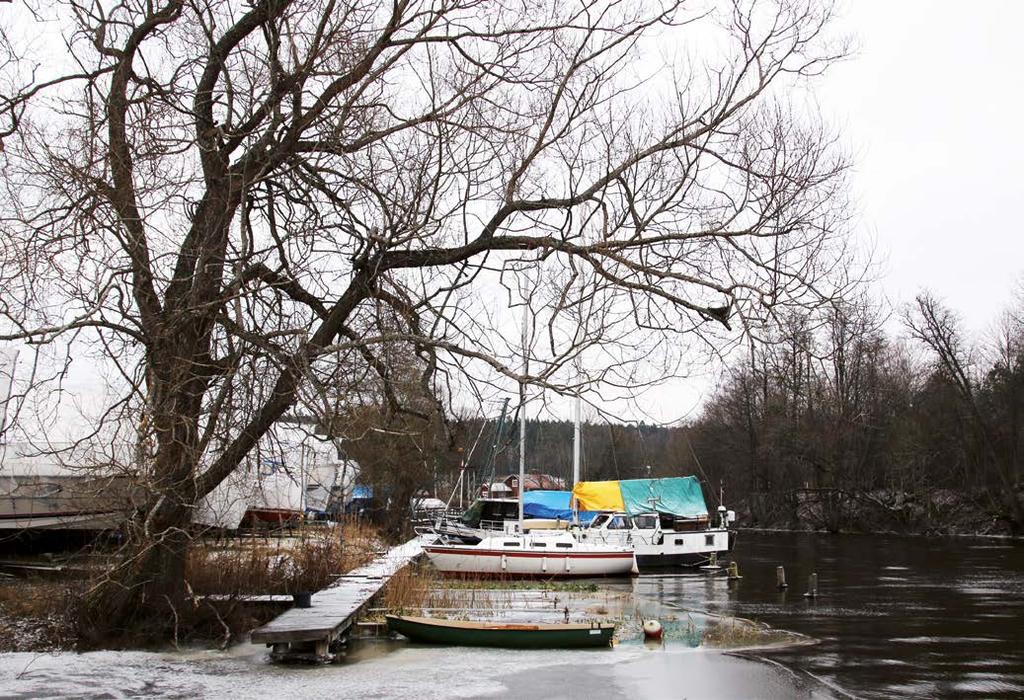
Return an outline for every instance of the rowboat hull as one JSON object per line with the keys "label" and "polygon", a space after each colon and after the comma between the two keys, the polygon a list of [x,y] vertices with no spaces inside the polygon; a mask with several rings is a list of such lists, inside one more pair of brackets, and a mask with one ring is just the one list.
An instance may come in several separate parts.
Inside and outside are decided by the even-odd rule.
{"label": "rowboat hull", "polygon": [[610,647],[615,626],[607,623],[579,624],[511,624],[446,620],[429,618],[387,615],[388,630],[402,634],[414,642],[460,646],[479,646],[530,649]]}

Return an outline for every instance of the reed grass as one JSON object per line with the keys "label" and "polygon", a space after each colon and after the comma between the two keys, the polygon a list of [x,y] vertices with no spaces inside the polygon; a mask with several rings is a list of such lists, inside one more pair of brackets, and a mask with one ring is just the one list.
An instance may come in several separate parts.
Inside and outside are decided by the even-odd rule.
{"label": "reed grass", "polygon": [[266,540],[250,540],[227,544],[198,541],[190,548],[185,577],[194,595],[236,596],[314,592],[325,587],[337,577],[371,561],[382,545],[376,530],[356,522],[337,526],[303,530],[297,537]]}
{"label": "reed grass", "polygon": [[722,618],[708,625],[703,632],[702,642],[705,646],[723,649],[732,649],[765,645],[774,642],[777,633],[766,626],[760,625],[747,620],[736,618]]}
{"label": "reed grass", "polygon": [[44,652],[60,649],[74,648],[75,643],[69,622],[74,605],[80,595],[82,586],[80,582],[59,581],[29,578],[31,579],[0,579],[0,652]]}

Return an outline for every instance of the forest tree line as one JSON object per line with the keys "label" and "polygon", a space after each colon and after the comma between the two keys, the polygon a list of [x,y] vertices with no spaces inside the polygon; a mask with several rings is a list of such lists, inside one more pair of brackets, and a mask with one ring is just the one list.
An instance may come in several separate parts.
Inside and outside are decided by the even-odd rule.
{"label": "forest tree line", "polygon": [[[896,323],[886,323],[879,311],[865,304],[837,307],[822,315],[806,314],[785,319],[769,337],[753,343],[730,364],[699,417],[678,426],[584,423],[581,478],[589,480],[638,478],[692,474],[702,479],[709,508],[718,507],[720,492],[749,526],[875,531],[1019,533],[1024,525],[1024,484],[1020,475],[1024,418],[1024,313],[1008,310],[984,342],[970,343],[958,315],[933,296],[924,293],[900,313]],[[431,491],[446,501],[452,495],[461,462],[467,461],[467,481],[477,485],[518,471],[518,422],[510,421],[495,442],[496,421],[474,419],[453,422],[446,453],[434,464],[422,459],[415,476],[382,463],[380,473],[404,482],[403,495]],[[526,433],[526,469],[571,480],[573,427],[570,421],[530,421]],[[489,449],[497,443],[493,469],[488,466]],[[372,449],[361,456],[374,463]]]}

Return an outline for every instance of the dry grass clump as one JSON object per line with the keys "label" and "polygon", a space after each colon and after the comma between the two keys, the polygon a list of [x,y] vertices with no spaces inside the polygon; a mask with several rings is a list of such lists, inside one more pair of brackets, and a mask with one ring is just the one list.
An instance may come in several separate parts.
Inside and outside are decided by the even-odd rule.
{"label": "dry grass clump", "polygon": [[[282,611],[280,606],[251,603],[246,596],[314,592],[329,585],[339,575],[370,562],[384,546],[376,530],[362,523],[348,523],[334,527],[310,527],[299,530],[294,537],[261,539],[252,537],[216,542],[197,538],[190,546],[186,567],[187,599],[179,601],[153,599],[151,613],[164,615],[174,644],[215,639],[222,646]],[[100,640],[89,640],[90,621],[83,603],[83,592],[107,576],[122,555],[114,553],[100,564],[95,562],[95,575],[67,576],[60,579],[0,579],[0,651],[43,651],[93,646],[131,647],[165,642],[169,637],[152,634],[150,629],[125,630],[119,636]]]}
{"label": "dry grass clump", "polygon": [[419,565],[409,565],[398,571],[389,581],[381,595],[380,606],[391,612],[401,612],[417,610],[427,607],[433,588],[436,584],[437,576],[436,570],[432,567]]}
{"label": "dry grass clump", "polygon": [[771,628],[740,618],[725,618],[713,621],[704,629],[702,639],[703,644],[709,647],[724,649],[734,649],[778,643],[778,636]]}
{"label": "dry grass clump", "polygon": [[392,577],[383,592],[380,601],[380,607],[391,613],[419,612],[428,609],[439,610],[462,611],[469,609],[497,607],[492,591],[482,587],[467,586],[449,587],[450,580],[443,580],[439,573],[430,565],[422,563],[405,567]]}
{"label": "dry grass clump", "polygon": [[44,652],[59,649],[73,648],[75,644],[70,623],[72,607],[79,598],[81,585],[77,582],[34,579],[12,579],[0,579],[0,652]]}
{"label": "dry grass clump", "polygon": [[347,523],[343,525],[304,530],[297,537],[262,540],[252,539],[226,544],[216,544],[200,541],[191,546],[185,577],[195,595],[238,596],[303,592],[314,592],[328,585],[337,577],[371,561],[382,545],[376,531],[362,523]]}
{"label": "dry grass clump", "polygon": [[555,594],[587,592],[597,589],[590,584],[566,584],[562,582],[530,582],[518,580],[502,580],[491,577],[469,577],[451,578],[443,577],[430,564],[409,565],[394,575],[380,597],[380,608],[388,612],[397,614],[429,611],[434,615],[459,618],[472,614],[478,615],[510,610],[519,605],[523,594],[535,591],[542,594],[553,594],[552,603],[563,600]]}

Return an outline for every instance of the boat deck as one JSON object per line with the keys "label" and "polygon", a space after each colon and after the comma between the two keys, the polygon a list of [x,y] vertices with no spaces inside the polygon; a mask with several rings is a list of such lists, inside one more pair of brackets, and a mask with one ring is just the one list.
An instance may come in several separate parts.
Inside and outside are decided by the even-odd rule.
{"label": "boat deck", "polygon": [[300,660],[323,661],[330,660],[329,646],[344,635],[367,604],[383,588],[393,575],[422,553],[419,540],[415,538],[406,543],[393,547],[369,564],[341,576],[332,584],[313,595],[311,608],[291,608],[270,622],[252,631],[249,637],[253,643],[264,643],[273,647],[272,658],[276,660]]}

